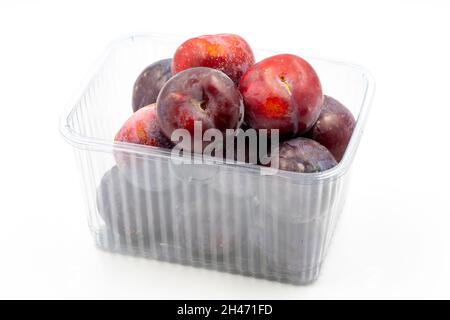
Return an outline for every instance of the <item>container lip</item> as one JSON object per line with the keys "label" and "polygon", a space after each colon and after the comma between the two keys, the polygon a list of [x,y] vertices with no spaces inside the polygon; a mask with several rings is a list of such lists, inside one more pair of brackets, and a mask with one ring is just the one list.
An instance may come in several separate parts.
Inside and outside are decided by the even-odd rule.
{"label": "container lip", "polygon": [[[141,156],[149,156],[166,158],[170,156],[171,152],[160,148],[152,147],[120,142],[116,142],[98,138],[82,135],[75,131],[70,125],[69,120],[75,109],[79,99],[88,88],[90,83],[94,77],[99,71],[110,53],[114,48],[121,45],[125,42],[137,39],[149,38],[165,40],[176,39],[180,36],[158,33],[133,33],[118,38],[112,41],[106,48],[90,69],[79,87],[72,96],[59,121],[59,130],[64,139],[73,146],[79,149],[86,149],[107,152],[120,151]],[[375,82],[373,77],[367,69],[357,64],[349,62],[317,57],[308,57],[325,62],[342,65],[358,71],[363,77],[365,81],[365,88],[360,109],[352,136],[342,159],[336,166],[323,172],[311,173],[299,173],[280,170],[272,176],[281,177],[294,180],[298,182],[304,182],[322,180],[339,177],[347,172],[354,158],[358,146],[360,142],[363,131],[369,112],[375,89]],[[237,167],[244,168],[249,171],[260,173],[264,167],[252,164],[238,163],[230,164],[220,163],[214,165],[225,166],[228,168]],[[273,50],[261,49],[255,49],[260,51],[273,52]]]}

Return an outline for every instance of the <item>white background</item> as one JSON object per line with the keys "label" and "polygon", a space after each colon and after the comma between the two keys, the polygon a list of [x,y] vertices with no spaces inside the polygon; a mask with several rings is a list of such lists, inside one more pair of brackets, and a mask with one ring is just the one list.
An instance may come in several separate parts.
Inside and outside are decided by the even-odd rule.
{"label": "white background", "polygon": [[[448,1],[198,1],[32,1],[0,1],[0,294],[0,298],[293,298],[450,298],[450,158],[448,138],[450,130],[450,6]],[[110,41],[129,32],[186,33],[193,36],[208,33],[229,32],[241,34],[255,47],[273,48],[290,46],[316,55],[355,62],[368,68],[376,80],[377,88],[371,114],[354,166],[352,186],[346,207],[319,280],[311,286],[301,287],[105,253],[95,249],[87,227],[78,174],[71,149],[58,134],[58,117],[95,60]]]}

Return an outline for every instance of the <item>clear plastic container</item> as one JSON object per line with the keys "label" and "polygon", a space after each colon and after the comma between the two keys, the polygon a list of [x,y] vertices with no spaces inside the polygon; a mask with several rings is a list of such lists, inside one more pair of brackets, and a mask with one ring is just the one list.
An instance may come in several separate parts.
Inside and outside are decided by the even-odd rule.
{"label": "clear plastic container", "polygon": [[[74,147],[80,168],[88,214],[89,225],[97,246],[104,250],[252,276],[297,284],[306,284],[315,280],[318,276],[347,195],[351,165],[362,134],[374,88],[372,77],[359,66],[320,59],[306,58],[318,73],[325,93],[338,99],[351,110],[357,120],[356,128],[342,161],[335,167],[325,172],[303,174],[280,171],[274,175],[261,175],[261,167],[252,165],[228,164],[179,165],[172,163],[169,152],[157,148],[113,142],[114,136],[123,123],[132,114],[131,101],[133,84],[138,74],[153,61],[170,57],[183,39],[157,35],[134,35],[114,42],[103,55],[89,80],[61,120],[60,130],[65,139]],[[127,163],[125,173],[117,169],[115,155],[119,154]],[[277,52],[255,50],[258,61]]]}

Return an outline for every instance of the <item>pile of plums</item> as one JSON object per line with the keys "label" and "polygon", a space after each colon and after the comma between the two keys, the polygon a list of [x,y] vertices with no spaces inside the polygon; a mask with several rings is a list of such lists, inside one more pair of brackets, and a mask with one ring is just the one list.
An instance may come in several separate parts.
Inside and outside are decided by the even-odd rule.
{"label": "pile of plums", "polygon": [[[242,37],[231,34],[218,34],[201,36],[187,40],[178,47],[172,59],[166,59],[155,62],[142,71],[134,85],[132,103],[133,115],[125,123],[115,137],[116,141],[140,144],[170,149],[175,145],[170,139],[173,132],[178,129],[185,129],[194,137],[194,122],[201,122],[202,133],[211,128],[217,129],[224,134],[227,129],[248,128],[269,130],[278,129],[281,139],[277,158],[271,159],[283,170],[308,173],[324,171],[336,165],[342,158],[355,126],[355,119],[349,110],[337,100],[322,93],[322,87],[318,76],[310,64],[299,56],[288,54],[281,54],[270,57],[256,63],[252,50],[248,44]],[[202,142],[203,149],[206,142]]]}
{"label": "pile of plums", "polygon": [[[351,112],[336,99],[323,94],[320,80],[312,66],[301,57],[291,54],[279,54],[257,62],[249,45],[242,37],[232,34],[218,34],[201,36],[187,40],[177,48],[172,58],[156,61],[145,68],[135,81],[132,97],[132,115],[123,125],[115,136],[115,141],[171,149],[179,142],[170,140],[176,129],[184,129],[194,137],[195,124],[200,122],[202,133],[209,129],[216,129],[223,134],[229,129],[266,129],[269,134],[277,128],[280,138],[280,143],[269,164],[274,164],[282,170],[303,173],[323,172],[335,166],[343,157],[355,125],[355,120]],[[113,221],[118,235],[141,239],[147,231],[147,226],[157,219],[153,216],[144,221],[129,217],[123,220],[123,206],[114,188],[120,180],[122,187],[117,192],[132,188],[127,179],[123,179],[119,172],[130,160],[115,153],[118,167],[104,176],[98,195],[98,205],[105,222]],[[136,190],[137,194],[126,193],[127,201],[131,203],[133,199],[146,198]],[[148,204],[138,203],[138,209],[143,212]],[[205,233],[205,245],[209,245],[210,234]],[[194,143],[186,147],[195,153]],[[250,155],[246,154],[243,161],[249,162]],[[202,140],[202,151],[206,144]]]}

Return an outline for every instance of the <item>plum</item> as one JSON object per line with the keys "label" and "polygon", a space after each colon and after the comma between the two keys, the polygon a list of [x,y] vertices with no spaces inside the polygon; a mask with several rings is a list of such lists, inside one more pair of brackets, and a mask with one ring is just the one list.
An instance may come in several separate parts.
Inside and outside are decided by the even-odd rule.
{"label": "plum", "polygon": [[321,113],[317,121],[307,134],[308,137],[318,142],[327,148],[333,155],[338,162],[342,159],[354,129],[355,125],[355,119],[351,112],[342,104],[332,97],[325,95],[324,98],[324,102]]}
{"label": "plum", "polygon": [[275,155],[278,154],[278,156],[272,156],[271,162],[271,166],[283,170],[304,173],[322,172],[335,166],[337,163],[335,159],[328,149],[317,142],[311,139],[300,137],[283,142],[276,150]]}
{"label": "plum", "polygon": [[175,237],[174,231],[175,225],[175,221],[173,218],[174,204],[180,191],[175,185],[171,190],[155,191],[145,190],[130,183],[116,165],[104,174],[97,189],[96,196],[98,212],[100,216],[105,223],[107,232],[112,235],[120,242],[121,246],[128,249],[140,247],[142,242],[143,248],[150,255],[156,254],[161,255],[163,251],[173,246]]}
{"label": "plum", "polygon": [[255,60],[252,50],[246,41],[240,36],[232,34],[218,34],[216,35],[205,35],[190,39],[186,41],[178,47],[173,58],[172,65],[172,72],[175,74],[186,69],[194,67],[208,67],[220,70],[226,74],[237,84],[238,84],[241,77],[247,70],[250,66],[254,64]]}
{"label": "plum", "polygon": [[[243,117],[243,106],[242,97],[231,79],[222,72],[214,69],[202,67],[198,67],[185,70],[172,77],[166,84],[161,91],[157,101],[157,114],[161,129],[167,137],[171,137],[175,130],[180,129],[186,129],[192,139],[188,143],[184,142],[184,148],[193,151],[201,151],[210,143],[202,141],[203,135],[206,130],[211,129],[216,129],[223,133],[228,129],[237,129],[241,124]],[[202,150],[194,150],[193,139],[201,139]],[[195,137],[195,124],[197,121],[201,126],[201,137]]]}
{"label": "plum", "polygon": [[239,246],[247,245],[242,238],[246,237],[245,230],[245,225],[248,217],[254,208],[254,203],[246,199],[240,199],[224,194],[204,185],[193,185],[191,184],[186,197],[184,197],[182,202],[177,204],[178,218],[176,231],[180,238],[183,249],[193,255],[195,260],[204,259],[204,261],[214,261],[214,257],[221,261],[227,256],[232,260],[236,254]]}
{"label": "plum", "polygon": [[[122,173],[128,180],[132,184],[140,188],[153,191],[167,189],[173,184],[170,179],[170,175],[166,174],[166,179],[154,179],[154,175],[157,171],[168,167],[168,162],[158,158],[150,158],[119,150],[115,150],[114,153],[117,165]],[[115,141],[131,143],[167,149],[173,148],[173,143],[164,135],[159,126],[156,113],[156,104],[151,105],[144,107],[135,112],[124,124],[115,137]]]}
{"label": "plum", "polygon": [[297,278],[299,274],[309,269],[316,267],[317,243],[323,240],[325,223],[323,219],[317,219],[304,223],[298,222],[271,215],[267,215],[262,219],[256,220],[250,228],[250,241],[262,254],[265,263],[270,271],[285,275],[289,278]]}
{"label": "plum", "polygon": [[168,79],[169,80],[172,76],[171,67],[172,59],[163,59],[152,64],[143,70],[136,80],[133,88],[132,107],[134,112],[145,106],[155,103],[158,95],[161,89]]}
{"label": "plum", "polygon": [[133,241],[140,239],[147,240],[149,233],[148,225],[153,222],[153,218],[147,214],[147,210],[146,195],[142,190],[131,185],[120,173],[116,165],[104,175],[97,190],[97,206],[99,213],[106,225],[107,229],[120,236],[130,237]]}
{"label": "plum", "polygon": [[186,210],[183,214],[179,215],[178,227],[177,231],[180,235],[186,249],[191,249],[194,256],[197,257],[203,255],[207,260],[211,259],[215,252],[217,257],[220,258],[233,252],[235,244],[235,237],[234,232],[230,227],[230,221],[223,221],[224,226],[221,225],[221,221],[215,221],[214,227],[212,227],[213,220],[217,220],[217,212],[214,212],[211,219],[208,211],[204,209],[198,210],[194,208]]}
{"label": "plum", "polygon": [[120,142],[125,142],[145,145],[170,149],[173,147],[173,143],[164,134],[161,130],[157,120],[156,104],[151,104],[136,111],[124,124],[116,135],[115,137],[115,141]]}
{"label": "plum", "polygon": [[240,80],[239,88],[243,96],[245,108],[245,122],[253,128],[258,129],[278,129],[281,136],[290,137],[305,133],[313,126],[319,116],[323,102],[323,98],[320,80],[311,65],[303,59],[297,56],[288,54],[280,54],[263,60],[250,67]]}

